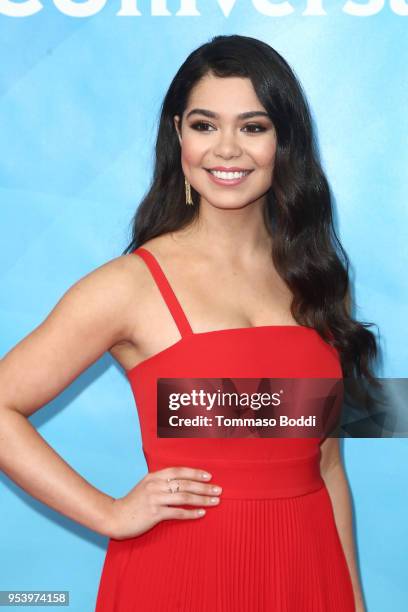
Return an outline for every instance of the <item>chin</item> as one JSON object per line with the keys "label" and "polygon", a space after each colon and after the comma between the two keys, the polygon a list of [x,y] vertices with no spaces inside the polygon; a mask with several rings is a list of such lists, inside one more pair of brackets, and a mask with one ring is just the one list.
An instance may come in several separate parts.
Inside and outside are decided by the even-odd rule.
{"label": "chin", "polygon": [[238,209],[243,208],[250,204],[254,200],[247,200],[249,199],[242,200],[235,198],[229,198],[228,200],[224,200],[220,199],[216,201],[211,201],[211,199],[205,199],[208,203],[216,208],[221,209]]}

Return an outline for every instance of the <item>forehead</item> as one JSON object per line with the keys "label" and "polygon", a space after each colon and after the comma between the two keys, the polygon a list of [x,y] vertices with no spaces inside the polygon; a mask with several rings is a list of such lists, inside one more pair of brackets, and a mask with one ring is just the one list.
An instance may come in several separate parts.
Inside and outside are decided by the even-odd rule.
{"label": "forehead", "polygon": [[236,114],[247,111],[260,110],[265,110],[257,96],[250,79],[245,77],[217,77],[211,74],[208,74],[198,81],[190,93],[186,109],[187,113],[192,107],[201,107],[222,114],[227,114],[232,111]]}

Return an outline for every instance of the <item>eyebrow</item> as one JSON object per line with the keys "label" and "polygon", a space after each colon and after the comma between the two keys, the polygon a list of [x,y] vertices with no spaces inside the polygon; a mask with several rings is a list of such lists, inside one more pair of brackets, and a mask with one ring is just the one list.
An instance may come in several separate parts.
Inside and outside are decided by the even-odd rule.
{"label": "eyebrow", "polygon": [[[190,117],[190,116],[194,114],[198,114],[203,115],[210,118],[219,118],[218,114],[212,111],[206,109],[198,108],[193,109],[187,114],[186,119]],[[246,119],[258,116],[264,116],[270,118],[267,112],[261,111],[248,111],[238,115],[238,119]]]}

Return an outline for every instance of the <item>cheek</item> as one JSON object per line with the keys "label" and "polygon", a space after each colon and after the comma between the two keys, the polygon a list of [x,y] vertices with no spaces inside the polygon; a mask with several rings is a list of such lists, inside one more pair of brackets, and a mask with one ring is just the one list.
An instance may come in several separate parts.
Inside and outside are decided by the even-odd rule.
{"label": "cheek", "polygon": [[257,148],[253,152],[253,157],[259,167],[267,169],[273,168],[275,160],[276,150],[276,144],[273,142],[268,145],[263,144],[263,146]]}
{"label": "cheek", "polygon": [[184,137],[181,155],[184,163],[189,166],[200,165],[202,157],[205,152],[202,141],[195,139],[194,136]]}

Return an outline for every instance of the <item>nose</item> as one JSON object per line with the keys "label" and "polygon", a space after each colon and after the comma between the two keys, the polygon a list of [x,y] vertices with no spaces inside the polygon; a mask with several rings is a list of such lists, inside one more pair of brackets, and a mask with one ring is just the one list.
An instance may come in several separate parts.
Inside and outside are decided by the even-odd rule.
{"label": "nose", "polygon": [[220,130],[218,136],[217,141],[214,147],[214,154],[222,157],[227,159],[228,158],[239,156],[241,155],[241,148],[233,131],[224,131]]}

